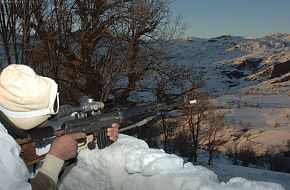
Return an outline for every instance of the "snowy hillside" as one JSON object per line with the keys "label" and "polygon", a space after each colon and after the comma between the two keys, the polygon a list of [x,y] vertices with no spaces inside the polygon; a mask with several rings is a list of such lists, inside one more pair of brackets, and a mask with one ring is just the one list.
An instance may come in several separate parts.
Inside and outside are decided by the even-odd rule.
{"label": "snowy hillside", "polygon": [[[248,143],[252,144],[259,153],[257,154],[264,154],[269,148],[274,151],[289,151],[290,126],[290,34],[274,34],[261,38],[253,39],[231,36],[224,36],[208,39],[193,38],[184,40],[177,40],[166,49],[166,55],[172,62],[185,65],[192,65],[197,70],[203,73],[207,91],[211,95],[213,104],[219,108],[219,111],[225,115],[225,122],[230,126],[234,123],[240,123],[247,124],[250,130],[244,133],[239,132],[239,138],[237,142],[242,146]],[[236,132],[229,128],[219,137],[231,144]]]}
{"label": "snowy hillside", "polygon": [[195,38],[184,40],[178,40],[167,48],[166,55],[172,59],[170,61],[181,64],[190,64],[194,65],[196,69],[200,71],[205,75],[206,87],[211,94],[217,94],[232,93],[243,88],[268,80],[277,81],[285,81],[289,80],[290,64],[290,51],[289,47],[290,41],[290,34],[277,34],[257,39],[248,39],[240,37],[230,36],[224,36],[208,39],[201,39]]}

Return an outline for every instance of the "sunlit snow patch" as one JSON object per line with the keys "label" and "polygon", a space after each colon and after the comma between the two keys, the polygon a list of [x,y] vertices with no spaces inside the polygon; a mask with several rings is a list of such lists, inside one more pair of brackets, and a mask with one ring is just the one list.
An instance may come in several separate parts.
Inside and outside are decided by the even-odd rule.
{"label": "sunlit snow patch", "polygon": [[282,190],[284,189],[280,184],[256,181],[249,181],[243,178],[233,178],[226,183],[218,181],[216,174],[202,166],[195,166],[190,163],[185,164],[181,158],[172,154],[168,154],[161,150],[149,148],[147,144],[143,141],[130,136],[120,134],[117,142],[107,148],[100,150],[90,150],[86,149],[80,152],[78,156],[78,164],[61,180],[59,187],[62,190],[138,190],[149,190],[147,189],[157,190],[163,189],[170,190],[250,190]]}

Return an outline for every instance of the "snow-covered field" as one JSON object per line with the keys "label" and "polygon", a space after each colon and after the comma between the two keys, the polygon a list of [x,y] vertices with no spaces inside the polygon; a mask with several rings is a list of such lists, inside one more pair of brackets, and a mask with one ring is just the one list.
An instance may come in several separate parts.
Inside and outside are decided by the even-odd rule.
{"label": "snow-covered field", "polygon": [[290,81],[274,84],[270,84],[266,81],[257,85],[254,85],[247,88],[243,88],[240,93],[228,94],[221,95],[213,99],[214,104],[221,107],[220,111],[225,115],[225,122],[229,124],[234,121],[237,123],[241,122],[249,127],[249,131],[247,133],[247,140],[256,144],[258,144],[265,148],[273,147],[275,146],[287,150],[288,146],[288,142],[290,139],[290,98],[289,94],[290,90]]}

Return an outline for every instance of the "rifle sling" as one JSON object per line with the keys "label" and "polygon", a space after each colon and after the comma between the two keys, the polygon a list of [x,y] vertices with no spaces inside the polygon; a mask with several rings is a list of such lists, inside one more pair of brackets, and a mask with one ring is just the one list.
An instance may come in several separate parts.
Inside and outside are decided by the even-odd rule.
{"label": "rifle sling", "polygon": [[12,123],[2,111],[0,111],[0,121],[7,130],[9,135],[10,134],[14,139],[18,139],[20,138],[22,139],[27,137],[27,135],[26,131],[18,128]]}

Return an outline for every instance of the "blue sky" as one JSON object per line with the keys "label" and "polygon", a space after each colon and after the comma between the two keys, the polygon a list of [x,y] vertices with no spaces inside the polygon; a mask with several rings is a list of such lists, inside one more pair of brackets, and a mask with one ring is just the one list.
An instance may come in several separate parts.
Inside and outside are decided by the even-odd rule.
{"label": "blue sky", "polygon": [[263,36],[274,33],[290,33],[290,0],[172,0],[170,5],[172,13],[176,15],[180,13],[183,17],[183,20],[190,25],[185,34],[189,36],[209,38],[228,34],[254,38]]}

